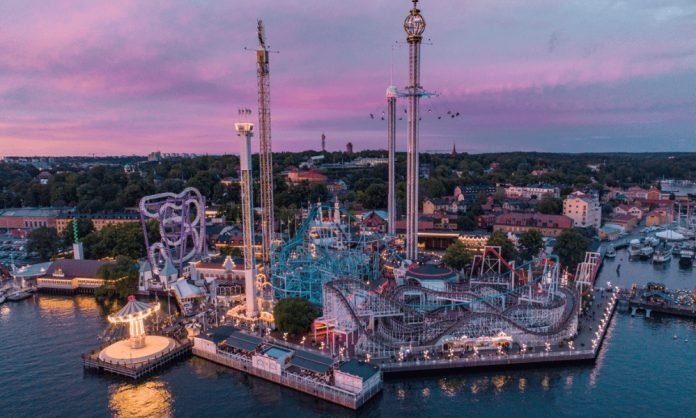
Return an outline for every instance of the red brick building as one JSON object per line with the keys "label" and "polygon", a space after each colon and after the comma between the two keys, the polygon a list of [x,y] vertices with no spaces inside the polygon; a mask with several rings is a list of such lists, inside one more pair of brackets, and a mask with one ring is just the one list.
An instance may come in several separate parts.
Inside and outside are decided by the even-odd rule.
{"label": "red brick building", "polygon": [[545,236],[556,237],[564,230],[572,228],[573,222],[571,218],[563,215],[551,215],[535,213],[507,213],[497,217],[492,229],[495,231],[511,232],[517,234],[533,229],[539,230],[541,234]]}

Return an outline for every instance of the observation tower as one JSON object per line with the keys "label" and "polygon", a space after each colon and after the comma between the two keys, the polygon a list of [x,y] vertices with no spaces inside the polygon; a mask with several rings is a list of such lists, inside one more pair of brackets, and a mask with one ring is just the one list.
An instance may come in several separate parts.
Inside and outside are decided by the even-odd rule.
{"label": "observation tower", "polygon": [[406,258],[416,262],[418,256],[418,206],[419,154],[418,148],[419,128],[419,107],[420,97],[424,94],[420,81],[420,49],[423,35],[426,25],[425,20],[417,7],[417,0],[413,0],[413,7],[404,22],[404,29],[407,35],[407,40],[409,47],[409,84],[406,88],[405,94],[408,98],[407,159],[407,198],[406,251]]}
{"label": "observation tower", "polygon": [[[251,138],[253,135],[254,124],[247,122],[239,122],[235,124],[235,128],[241,138],[240,161],[240,177],[242,208],[242,224],[243,242],[246,312],[246,317],[254,317],[258,315],[258,310],[256,300],[256,268],[254,248],[254,230],[252,182],[251,157]],[[238,114],[247,116],[252,112],[248,109],[241,109]]]}

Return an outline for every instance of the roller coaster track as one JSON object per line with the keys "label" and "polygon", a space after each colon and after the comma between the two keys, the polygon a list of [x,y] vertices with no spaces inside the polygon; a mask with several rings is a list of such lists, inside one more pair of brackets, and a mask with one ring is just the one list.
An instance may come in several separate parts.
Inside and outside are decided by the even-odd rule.
{"label": "roller coaster track", "polygon": [[[426,340],[418,342],[419,346],[430,346],[459,328],[463,328],[474,321],[480,319],[484,319],[490,322],[501,321],[524,333],[545,337],[554,336],[568,327],[568,323],[572,318],[573,314],[577,311],[576,307],[575,294],[565,289],[561,289],[565,296],[566,307],[560,321],[547,330],[538,330],[531,328],[500,313],[490,312],[468,312],[446,328]],[[398,344],[383,331],[373,333],[368,329],[342,291],[337,285],[349,284],[353,287],[362,285],[358,282],[350,279],[341,279],[324,284],[325,288],[335,295],[337,299],[350,315],[352,320],[356,325],[367,337],[388,348],[397,349],[402,347],[404,343]],[[423,333],[423,324],[419,326],[412,326],[404,325],[405,329],[411,328],[409,333],[417,335]],[[533,309],[544,309],[542,306]],[[405,304],[399,304],[403,309]]]}

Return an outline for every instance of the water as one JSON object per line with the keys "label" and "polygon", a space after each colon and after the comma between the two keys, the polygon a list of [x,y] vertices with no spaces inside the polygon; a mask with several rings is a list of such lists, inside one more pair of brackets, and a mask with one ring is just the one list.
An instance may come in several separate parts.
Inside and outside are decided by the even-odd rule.
{"label": "water", "polygon": [[[105,416],[304,416],[433,417],[464,416],[616,416],[696,416],[693,394],[696,381],[696,322],[666,317],[648,320],[618,313],[610,327],[605,345],[596,364],[571,367],[495,371],[387,380],[383,393],[356,413],[196,358],[182,361],[141,382],[135,383],[119,378],[83,372],[79,354],[99,344],[97,336],[106,326],[105,315],[118,306],[103,307],[87,296],[67,297],[37,295],[25,302],[0,305],[0,417]],[[667,269],[656,269],[648,263],[628,262],[625,254],[620,250],[616,260],[606,262],[599,283],[609,280],[622,286],[661,279],[671,287],[692,288],[696,283],[696,272],[679,270],[676,259]],[[621,276],[617,278],[614,268],[619,261],[622,265]]]}

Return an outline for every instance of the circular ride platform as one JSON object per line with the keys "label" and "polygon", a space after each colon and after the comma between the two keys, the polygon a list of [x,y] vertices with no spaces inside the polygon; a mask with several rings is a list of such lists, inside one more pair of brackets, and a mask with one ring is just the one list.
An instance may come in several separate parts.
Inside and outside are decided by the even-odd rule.
{"label": "circular ride platform", "polygon": [[103,361],[122,364],[135,364],[147,361],[155,358],[168,351],[174,349],[176,345],[175,341],[171,338],[161,336],[147,335],[145,338],[145,346],[137,349],[131,348],[129,339],[125,339],[112,344],[103,349],[99,355],[99,359]]}

